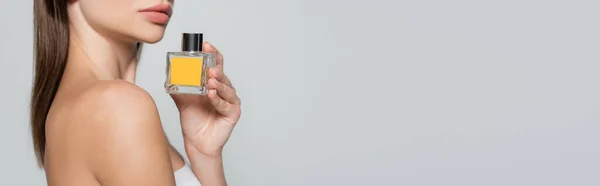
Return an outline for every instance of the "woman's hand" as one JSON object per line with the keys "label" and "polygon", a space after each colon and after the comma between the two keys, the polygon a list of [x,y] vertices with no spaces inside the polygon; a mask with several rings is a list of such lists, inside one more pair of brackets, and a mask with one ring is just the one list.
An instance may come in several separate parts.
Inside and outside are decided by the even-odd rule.
{"label": "woman's hand", "polygon": [[223,56],[215,47],[210,44],[205,42],[203,48],[205,52],[216,53],[216,67],[208,69],[208,83],[209,91],[207,96],[194,95],[172,94],[171,96],[175,102],[180,113],[182,128],[186,149],[192,149],[196,151],[207,158],[220,158],[225,144],[228,140],[235,126],[241,115],[240,100],[228,77],[223,72]]}

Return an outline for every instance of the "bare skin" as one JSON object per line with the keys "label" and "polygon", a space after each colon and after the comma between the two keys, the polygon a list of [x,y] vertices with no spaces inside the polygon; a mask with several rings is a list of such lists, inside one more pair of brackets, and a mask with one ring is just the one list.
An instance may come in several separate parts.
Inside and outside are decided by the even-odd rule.
{"label": "bare skin", "polygon": [[[155,103],[148,93],[134,84],[137,65],[133,41],[112,35],[103,35],[85,23],[81,12],[76,5],[71,5],[69,15],[71,19],[71,37],[68,61],[60,86],[50,110],[46,123],[46,147],[45,168],[48,185],[125,186],[137,185],[152,186],[171,186],[175,185],[173,172],[184,166],[184,162],[181,156],[168,141],[163,130]],[[209,94],[205,96],[195,96],[175,95],[171,96],[179,109],[186,151],[192,170],[203,186],[222,186],[226,185],[222,162],[222,150],[241,114],[240,101],[230,81],[223,72],[223,55],[213,46],[204,42],[205,51],[217,54],[217,67],[209,69]]]}
{"label": "bare skin", "polygon": [[[183,166],[183,160],[167,141],[160,124],[158,113],[150,96],[143,90],[125,81],[119,80],[113,80],[103,81],[90,78],[84,81],[80,78],[77,82],[90,84],[86,85],[64,84],[71,90],[63,90],[58,95],[47,123],[47,144],[46,169],[49,185],[171,185],[174,181],[172,172]],[[158,179],[146,179],[152,177]]]}
{"label": "bare skin", "polygon": [[[69,63],[47,120],[47,146],[46,169],[49,185],[156,185],[165,186],[174,184],[172,173],[185,165],[182,157],[167,140],[162,128],[156,105],[148,93],[130,82],[118,79],[108,80],[99,79],[81,63]],[[208,138],[198,133],[207,128],[196,124],[200,122],[197,108],[178,102],[187,102],[186,99],[208,99],[216,96],[213,90],[208,97],[174,98],[180,110],[184,112],[192,112],[187,116],[182,114],[182,126],[185,139],[186,152],[192,164],[192,168],[198,178],[204,177],[203,181],[208,183],[213,180],[211,185],[225,185],[221,159],[222,146],[227,138],[215,140],[210,137],[205,140],[216,141],[218,145],[202,143],[202,139],[194,139],[195,137]],[[209,74],[212,78],[209,86],[216,90],[223,89],[222,93],[227,93],[226,89],[230,89],[229,96],[235,97],[239,103],[231,88],[221,83],[215,83],[219,76],[217,70],[213,69]],[[220,122],[219,118],[205,116],[211,120]],[[230,130],[234,127],[225,126],[224,130]],[[224,104],[215,101],[214,104]],[[227,81],[226,77],[220,77]]]}

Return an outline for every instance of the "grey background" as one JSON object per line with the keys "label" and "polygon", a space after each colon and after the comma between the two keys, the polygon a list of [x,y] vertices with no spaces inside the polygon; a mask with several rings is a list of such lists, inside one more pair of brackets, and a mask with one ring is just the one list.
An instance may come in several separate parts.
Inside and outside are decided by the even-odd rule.
{"label": "grey background", "polygon": [[[157,102],[163,123],[171,141],[183,152],[178,116],[172,100],[163,91],[165,52],[179,50],[179,32],[200,31],[225,54],[227,74],[231,77],[243,100],[243,116],[225,150],[226,174],[230,185],[260,186],[273,185],[412,185],[600,185],[600,151],[598,146],[600,123],[600,35],[598,1],[516,0],[427,0],[423,1],[383,0],[358,1],[354,0],[177,0],[173,19],[162,42],[145,47],[137,83],[152,94]],[[45,185],[44,173],[36,167],[28,127],[28,103],[32,69],[32,1],[3,0],[0,18],[1,83],[0,130],[0,185]]]}

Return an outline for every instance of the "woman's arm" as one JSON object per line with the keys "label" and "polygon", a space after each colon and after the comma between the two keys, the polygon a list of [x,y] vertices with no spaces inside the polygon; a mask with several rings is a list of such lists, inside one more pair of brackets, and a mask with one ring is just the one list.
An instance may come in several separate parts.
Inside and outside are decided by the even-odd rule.
{"label": "woman's arm", "polygon": [[104,186],[130,186],[134,185],[155,186],[174,186],[175,184],[168,148],[168,143],[162,128],[156,107],[150,95],[143,90],[134,85],[124,81],[111,81],[100,83],[89,91],[85,96],[82,110],[94,111],[77,117],[83,117],[79,120],[87,127],[91,136],[86,139],[90,139],[85,146],[87,154],[86,161],[99,183]]}
{"label": "woman's arm", "polygon": [[241,102],[235,91],[229,78],[224,74],[223,67],[223,55],[213,46],[208,43],[204,43],[203,49],[207,52],[216,53],[216,66],[208,71],[209,78],[208,85],[209,91],[207,96],[185,95],[172,95],[180,113],[181,122],[185,145],[186,152],[190,161],[194,173],[203,186],[223,186],[227,185],[224,174],[222,160],[222,151],[241,115]]}
{"label": "woman's arm", "polygon": [[190,161],[191,167],[193,171],[197,178],[201,181],[202,185],[211,186],[226,186],[227,184],[224,173],[223,165],[221,156],[208,157],[199,152],[193,145],[189,145],[186,141],[185,149]]}

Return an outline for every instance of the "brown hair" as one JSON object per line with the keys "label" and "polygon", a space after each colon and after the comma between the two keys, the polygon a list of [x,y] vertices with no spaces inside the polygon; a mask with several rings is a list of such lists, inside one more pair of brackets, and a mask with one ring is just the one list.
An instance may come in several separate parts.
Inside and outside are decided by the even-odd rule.
{"label": "brown hair", "polygon": [[69,45],[69,22],[67,8],[68,0],[34,0],[34,49],[35,53],[34,62],[35,69],[34,74],[34,82],[31,97],[31,109],[30,118],[33,142],[39,166],[43,168],[46,141],[45,128],[45,123],[49,110],[57,91],[64,72],[67,61]]}
{"label": "brown hair", "polygon": [[[34,82],[31,95],[30,119],[34,149],[37,157],[38,165],[43,168],[46,142],[46,134],[45,125],[47,116],[59,87],[67,62],[69,51],[69,20],[67,8],[70,0],[34,0],[34,49],[35,53],[34,62],[35,69],[34,74]],[[139,42],[135,44],[134,57],[137,61],[140,57],[143,44]]]}

